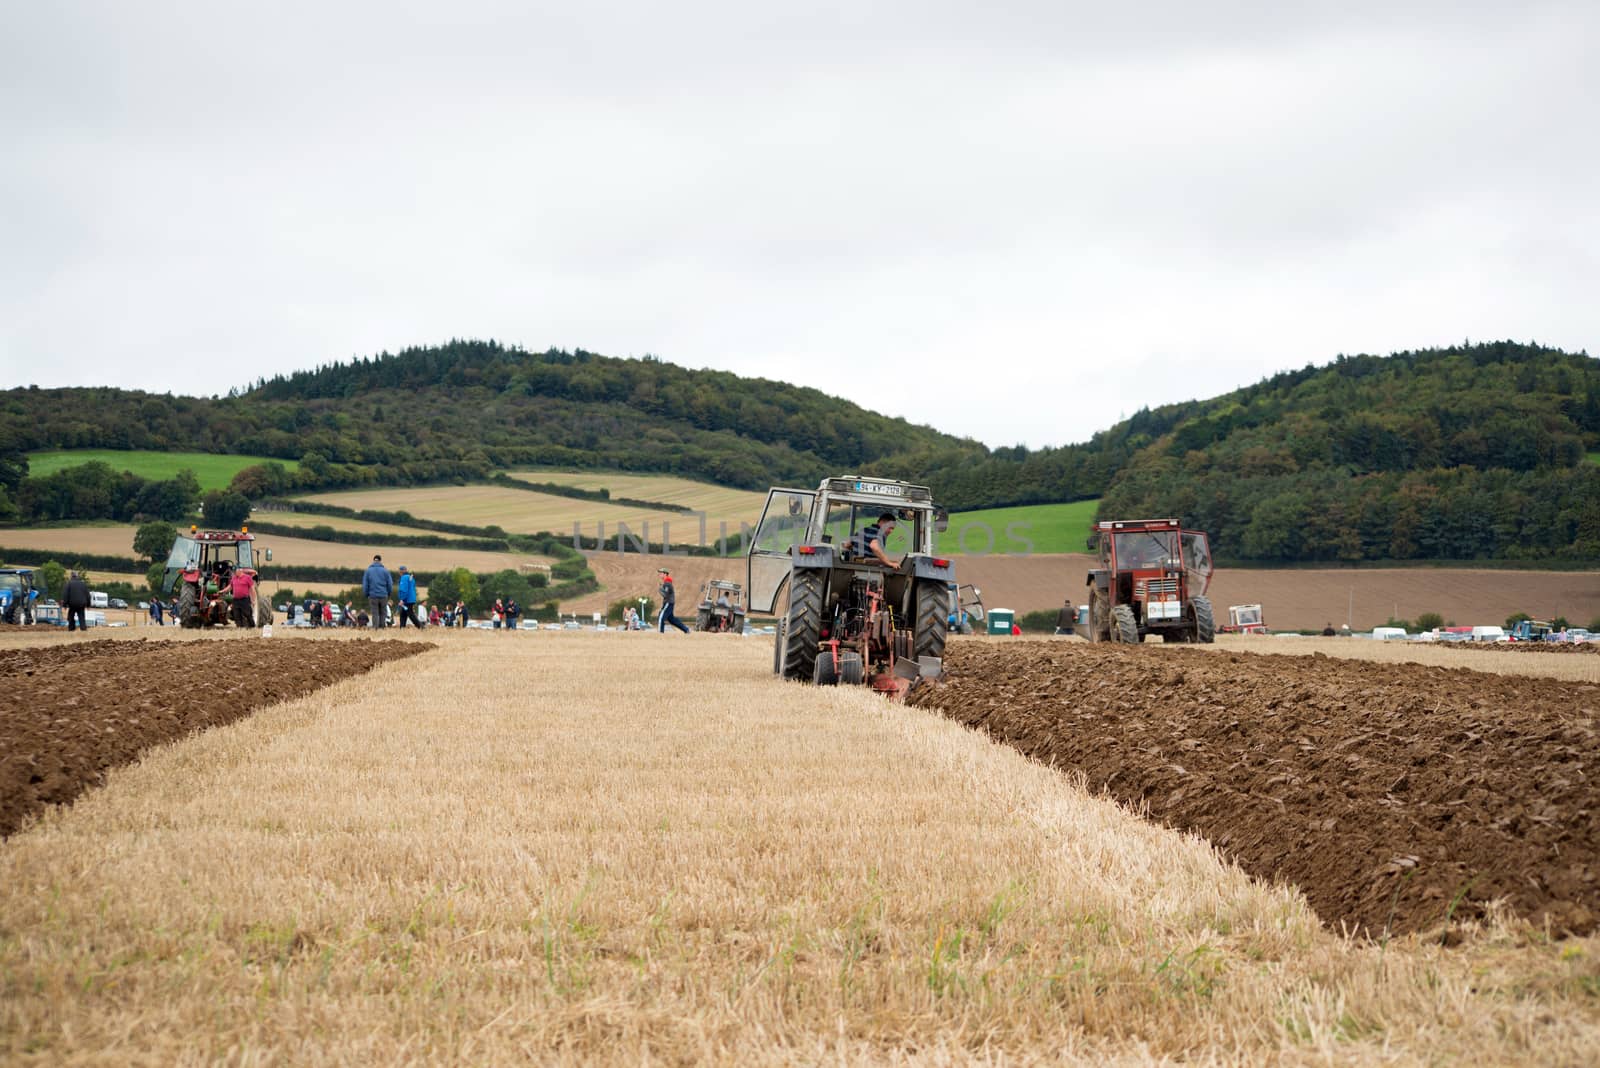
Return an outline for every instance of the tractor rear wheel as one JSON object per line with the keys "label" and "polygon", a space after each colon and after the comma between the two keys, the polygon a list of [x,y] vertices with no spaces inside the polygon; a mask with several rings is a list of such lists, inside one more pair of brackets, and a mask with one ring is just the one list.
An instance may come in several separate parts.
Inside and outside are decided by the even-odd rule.
{"label": "tractor rear wheel", "polygon": [[710,620],[711,618],[709,609],[701,608],[697,613],[695,627],[696,632],[704,632],[710,630]]}
{"label": "tractor rear wheel", "polygon": [[1113,640],[1128,644],[1139,644],[1141,640],[1132,606],[1121,604],[1113,607],[1111,613],[1113,628]]}
{"label": "tractor rear wheel", "polygon": [[1194,596],[1191,601],[1191,609],[1195,624],[1195,641],[1207,644],[1214,644],[1215,634],[1215,628],[1212,604],[1206,596]]}
{"label": "tractor rear wheel", "polygon": [[821,651],[816,657],[813,675],[813,681],[816,685],[823,686],[837,685],[840,678],[839,667],[834,652],[830,649]]}
{"label": "tractor rear wheel", "polygon": [[733,633],[739,634],[743,635],[746,624],[746,619],[744,615],[735,613],[732,618],[732,624],[731,629]]}
{"label": "tractor rear wheel", "polygon": [[863,683],[865,678],[864,666],[860,654],[853,652],[840,652],[837,668],[839,680],[847,685],[859,685]]}
{"label": "tractor rear wheel", "polygon": [[945,583],[929,580],[917,581],[914,588],[913,621],[914,634],[912,652],[914,657],[942,657],[947,635],[949,608],[949,593]]}
{"label": "tractor rear wheel", "polygon": [[790,581],[790,601],[783,638],[783,677],[799,681],[807,681],[812,676],[819,647],[826,575],[822,570],[808,570],[794,573]]}
{"label": "tractor rear wheel", "polygon": [[265,593],[258,590],[256,599],[255,614],[255,625],[258,629],[272,624],[272,610],[271,601]]}
{"label": "tractor rear wheel", "polygon": [[198,600],[195,588],[185,582],[177,598],[176,612],[180,626],[186,628],[199,628],[202,624],[198,606]]}
{"label": "tractor rear wheel", "polygon": [[1091,596],[1088,640],[1096,643],[1112,641],[1110,611],[1107,595],[1097,590]]}

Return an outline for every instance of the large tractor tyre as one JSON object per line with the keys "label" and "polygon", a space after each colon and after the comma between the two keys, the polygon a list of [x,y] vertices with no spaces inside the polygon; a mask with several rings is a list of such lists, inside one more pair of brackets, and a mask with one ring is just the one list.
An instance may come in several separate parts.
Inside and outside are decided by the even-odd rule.
{"label": "large tractor tyre", "polygon": [[17,609],[15,604],[8,604],[0,616],[0,621],[8,625],[14,625],[17,621]]}
{"label": "large tractor tyre", "polygon": [[702,608],[697,612],[695,625],[694,629],[698,632],[705,632],[711,630],[711,615],[709,609]]}
{"label": "large tractor tyre", "polygon": [[1195,623],[1195,641],[1206,644],[1214,644],[1215,636],[1215,628],[1212,604],[1206,596],[1194,596],[1191,601],[1192,611]]}
{"label": "large tractor tyre", "polygon": [[816,657],[813,675],[813,681],[816,685],[823,686],[836,685],[840,679],[839,667],[834,653],[831,649],[821,651]]}
{"label": "large tractor tyre", "polygon": [[912,652],[915,658],[928,657],[942,658],[948,629],[949,594],[945,583],[928,580],[917,581],[914,590],[913,630],[914,634]]}
{"label": "large tractor tyre", "polygon": [[271,602],[265,593],[257,591],[255,610],[255,626],[260,629],[273,623]]}
{"label": "large tractor tyre", "polygon": [[1138,630],[1137,621],[1131,605],[1115,605],[1111,611],[1111,619],[1113,630],[1113,640],[1127,644],[1139,644],[1141,640]]}
{"label": "large tractor tyre", "polygon": [[862,684],[865,680],[865,672],[863,663],[859,654],[854,652],[841,652],[838,659],[837,669],[839,679],[843,684],[853,686]]}
{"label": "large tractor tyre", "polygon": [[796,573],[791,580],[791,590],[783,637],[783,677],[798,681],[807,681],[812,678],[820,641],[826,573],[819,570],[807,570]]}
{"label": "large tractor tyre", "polygon": [[176,614],[181,627],[192,629],[201,627],[203,622],[198,605],[198,598],[194,587],[185,583],[178,596],[176,604]]}
{"label": "large tractor tyre", "polygon": [[781,676],[782,672],[782,661],[785,639],[785,626],[786,620],[779,620],[775,630],[774,643],[773,674]]}
{"label": "large tractor tyre", "polygon": [[746,626],[746,617],[742,614],[734,614],[732,620],[731,631],[736,634],[743,634]]}
{"label": "large tractor tyre", "polygon": [[1097,590],[1091,597],[1087,640],[1094,643],[1108,642],[1112,640],[1111,613],[1108,598]]}

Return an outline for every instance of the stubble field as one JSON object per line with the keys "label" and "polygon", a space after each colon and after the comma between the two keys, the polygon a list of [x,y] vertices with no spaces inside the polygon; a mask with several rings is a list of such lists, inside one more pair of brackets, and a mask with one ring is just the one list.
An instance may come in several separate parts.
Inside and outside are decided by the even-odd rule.
{"label": "stubble field", "polygon": [[[1201,838],[1164,827],[1076,784],[1082,770],[1047,766],[933,711],[775,681],[766,643],[714,635],[466,633],[424,636],[439,646],[144,754],[67,808],[50,809],[0,845],[0,1057],[16,1062],[363,1061],[767,1063],[804,1061],[1070,1061],[1583,1063],[1600,1044],[1600,941],[1591,935],[1553,941],[1510,908],[1476,908],[1445,946],[1431,933],[1347,940],[1322,923],[1292,885],[1248,876]],[[1236,651],[1119,649],[1057,703],[1120,711],[1155,730],[1163,711],[1148,691],[1110,697],[1131,678],[1183,669],[1207,677],[1206,707],[1235,705]],[[1024,651],[1027,642],[954,644],[955,688],[979,678],[960,666],[962,649]],[[174,646],[215,659],[236,642],[181,639]],[[1479,677],[1461,671],[1443,693],[1471,693]],[[1090,649],[1078,642],[1044,642],[1059,657]],[[1013,681],[1043,668],[1008,668]]]}

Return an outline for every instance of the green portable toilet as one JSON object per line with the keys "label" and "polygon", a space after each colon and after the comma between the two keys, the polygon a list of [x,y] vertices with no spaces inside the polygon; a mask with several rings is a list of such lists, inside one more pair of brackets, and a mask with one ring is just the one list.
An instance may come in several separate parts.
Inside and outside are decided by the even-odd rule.
{"label": "green portable toilet", "polygon": [[987,611],[987,620],[986,633],[990,635],[1011,635],[1014,617],[1014,610],[999,608],[992,608]]}

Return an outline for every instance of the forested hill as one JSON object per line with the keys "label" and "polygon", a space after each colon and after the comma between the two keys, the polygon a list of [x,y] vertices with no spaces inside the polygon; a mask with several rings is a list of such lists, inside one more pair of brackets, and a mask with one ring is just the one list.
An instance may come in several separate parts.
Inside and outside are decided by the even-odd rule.
{"label": "forested hill", "polygon": [[[299,460],[297,472],[255,473],[240,485],[247,492],[481,479],[504,467],[542,465],[676,473],[742,488],[810,482],[833,472],[862,471],[928,483],[955,510],[1104,497],[1100,516],[1178,515],[1209,530],[1222,557],[1257,561],[1600,557],[1600,363],[1586,356],[1507,342],[1338,360],[1275,376],[1220,397],[1144,410],[1082,444],[1047,449],[995,448],[882,415],[810,388],[663,363],[557,350],[534,354],[488,341],[462,341],[345,362],[260,382],[222,398],[198,398],[102,389],[11,389],[0,396],[0,488],[27,519],[29,495],[14,461],[31,449],[88,447],[203,451]],[[54,499],[137,499],[131,488],[60,493]],[[1019,396],[1018,403],[1049,404],[1077,418],[1059,399]]]}
{"label": "forested hill", "polygon": [[1259,561],[1600,558],[1600,468],[1593,453],[1600,447],[1600,360],[1535,346],[1497,343],[1380,356],[1341,357],[1329,365],[1283,374],[1216,399],[1143,412],[1123,425],[1137,447],[1106,489],[1100,517],[1177,514],[1209,531],[1223,557]]}

